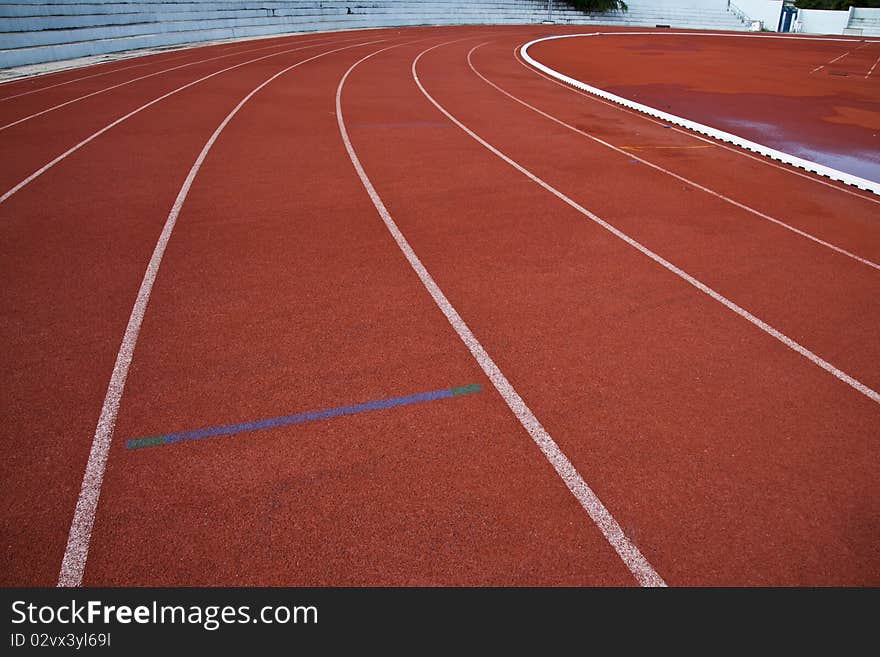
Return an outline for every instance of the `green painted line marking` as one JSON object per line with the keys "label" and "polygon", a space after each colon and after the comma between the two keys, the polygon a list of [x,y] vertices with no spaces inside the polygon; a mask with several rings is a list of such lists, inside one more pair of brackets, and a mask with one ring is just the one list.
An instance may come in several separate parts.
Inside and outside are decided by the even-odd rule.
{"label": "green painted line marking", "polygon": [[451,388],[452,397],[462,396],[475,393],[482,391],[482,386],[479,384],[472,384],[464,386]]}

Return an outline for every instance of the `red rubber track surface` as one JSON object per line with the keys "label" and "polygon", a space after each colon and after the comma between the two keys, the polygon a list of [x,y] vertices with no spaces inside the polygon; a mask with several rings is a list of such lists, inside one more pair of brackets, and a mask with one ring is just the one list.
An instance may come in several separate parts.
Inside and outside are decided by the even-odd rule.
{"label": "red rubber track surface", "polygon": [[[590,140],[500,93],[472,69],[523,102],[618,147],[644,146],[639,157],[871,262],[880,262],[878,198],[792,172],[587,97],[538,75],[515,58],[515,47],[561,28],[519,27],[391,29],[245,42],[124,61],[0,86],[0,98],[64,81],[70,83],[0,102],[4,123],[137,76],[218,55],[232,55],[136,81],[0,131],[0,194],[110,121],[201,76],[271,52],[264,46],[308,47],[224,72],[155,104],[101,135],[0,203],[3,365],[3,585],[55,585],[104,395],[145,268],[180,187],[208,137],[243,97],[272,75],[304,58],[351,45],[291,70],[258,92],[227,125],[204,162],[180,213],[146,311],[115,427],[85,569],[85,585],[635,585],[633,576],[568,490],[433,302],[378,216],[344,148],[334,106],[339,79],[361,57],[393,45],[352,70],[341,99],[352,146],[385,205],[437,284],[527,404],[652,566],[671,585],[879,585],[880,581],[878,466],[879,405],[618,239],[481,146],[431,104],[412,78],[415,57],[419,79],[429,93],[466,127],[556,189],[870,388],[880,389],[880,271]],[[230,437],[127,451],[124,439],[240,422],[468,384],[481,383],[480,394]]]}

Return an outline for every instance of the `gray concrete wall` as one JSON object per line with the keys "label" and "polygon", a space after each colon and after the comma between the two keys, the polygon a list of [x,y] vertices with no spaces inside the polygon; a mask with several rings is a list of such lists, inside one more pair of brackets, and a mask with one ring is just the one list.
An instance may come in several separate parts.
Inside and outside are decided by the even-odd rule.
{"label": "gray concrete wall", "polygon": [[[157,0],[122,2],[99,2],[84,0],[13,0],[0,5],[0,68],[6,68],[144,48],[168,46],[204,41],[300,32],[392,26],[468,24],[537,24],[547,19],[547,0],[249,0]],[[588,15],[571,9],[562,3],[554,1],[553,20],[559,23],[651,26],[665,24],[674,27],[743,30],[745,25],[726,9],[726,0],[629,0],[630,12]]]}

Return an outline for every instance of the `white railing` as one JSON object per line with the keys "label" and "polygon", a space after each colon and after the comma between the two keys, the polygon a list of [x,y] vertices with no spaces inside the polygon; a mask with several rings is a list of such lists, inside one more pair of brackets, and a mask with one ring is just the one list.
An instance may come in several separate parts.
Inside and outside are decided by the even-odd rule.
{"label": "white railing", "polygon": [[752,19],[741,9],[734,3],[730,0],[728,0],[727,9],[732,13],[744,23],[751,23]]}

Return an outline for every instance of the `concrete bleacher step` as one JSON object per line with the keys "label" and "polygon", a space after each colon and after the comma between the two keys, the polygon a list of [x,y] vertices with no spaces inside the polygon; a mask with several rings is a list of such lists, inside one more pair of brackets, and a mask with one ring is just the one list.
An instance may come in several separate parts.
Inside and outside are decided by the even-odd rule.
{"label": "concrete bleacher step", "polygon": [[874,18],[865,18],[853,17],[849,22],[848,29],[857,31],[856,33],[861,36],[870,36],[875,37],[880,36],[880,17]]}
{"label": "concrete bleacher step", "polygon": [[[202,41],[310,31],[435,24],[538,24],[547,18],[546,0],[429,0],[422,2],[411,0],[213,0],[159,0],[97,3],[74,0],[16,0],[0,6],[0,68],[143,48],[170,46]],[[553,19],[556,23],[578,25],[652,26],[656,24],[668,24],[672,27],[744,30],[744,23],[725,10],[724,0],[631,0],[629,13],[585,14],[554,1]]]}

